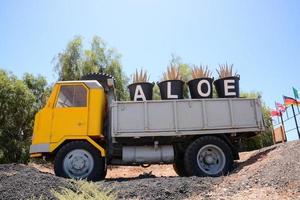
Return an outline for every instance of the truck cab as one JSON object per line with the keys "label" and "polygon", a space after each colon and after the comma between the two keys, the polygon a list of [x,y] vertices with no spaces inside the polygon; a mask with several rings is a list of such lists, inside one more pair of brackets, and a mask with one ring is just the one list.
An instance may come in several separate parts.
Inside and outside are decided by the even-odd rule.
{"label": "truck cab", "polygon": [[[97,81],[60,81],[55,84],[49,99],[44,108],[37,113],[35,119],[34,129],[30,151],[31,154],[37,153],[47,153],[51,152],[64,142],[68,140],[80,139],[93,140],[100,140],[104,138],[103,127],[103,123],[105,116],[105,112],[106,100],[103,88]],[[106,151],[102,147],[97,145],[97,147],[104,156]],[[96,121],[99,123],[94,123]]]}

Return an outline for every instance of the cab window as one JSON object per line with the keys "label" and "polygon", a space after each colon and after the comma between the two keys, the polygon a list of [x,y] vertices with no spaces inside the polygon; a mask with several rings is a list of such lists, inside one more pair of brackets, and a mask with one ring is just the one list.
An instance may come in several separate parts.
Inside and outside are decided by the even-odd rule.
{"label": "cab window", "polygon": [[60,87],[60,91],[58,97],[57,102],[55,107],[59,108],[68,107],[86,107],[87,105],[87,92],[86,88],[83,87],[85,86],[77,85],[64,85]]}

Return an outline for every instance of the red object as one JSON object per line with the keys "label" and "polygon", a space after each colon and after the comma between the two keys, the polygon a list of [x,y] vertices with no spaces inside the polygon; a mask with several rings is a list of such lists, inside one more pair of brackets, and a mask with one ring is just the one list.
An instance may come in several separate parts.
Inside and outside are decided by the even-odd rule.
{"label": "red object", "polygon": [[300,102],[299,102],[295,99],[290,97],[284,96],[283,97],[285,106],[286,105],[299,105],[300,103]]}
{"label": "red object", "polygon": [[286,111],[286,106],[280,103],[275,102],[276,108],[277,111],[281,112],[281,113]]}
{"label": "red object", "polygon": [[281,116],[281,112],[276,110],[272,110],[270,114],[272,115],[270,116]]}

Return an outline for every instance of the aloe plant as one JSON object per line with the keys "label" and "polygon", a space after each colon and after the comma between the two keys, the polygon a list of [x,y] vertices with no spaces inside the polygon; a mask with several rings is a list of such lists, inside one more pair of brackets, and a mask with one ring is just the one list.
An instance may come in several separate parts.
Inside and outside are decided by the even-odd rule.
{"label": "aloe plant", "polygon": [[149,77],[148,74],[146,70],[144,71],[142,68],[139,72],[136,68],[136,72],[133,74],[132,78],[133,76],[133,83],[135,83],[148,82],[149,80],[150,75]]}
{"label": "aloe plant", "polygon": [[202,65],[196,66],[198,65],[194,65],[193,69],[192,70],[192,77],[193,79],[202,78],[211,78],[212,74],[213,73],[209,70],[207,64],[206,66]]}
{"label": "aloe plant", "polygon": [[182,80],[182,77],[179,70],[179,67],[174,65],[170,65],[167,69],[167,72],[163,73],[163,79],[164,81],[169,80]]}
{"label": "aloe plant", "polygon": [[228,65],[227,62],[225,64],[221,64],[219,65],[219,69],[216,70],[219,76],[219,78],[223,78],[228,77],[237,76],[239,75],[235,72],[234,74],[233,71],[233,64]]}

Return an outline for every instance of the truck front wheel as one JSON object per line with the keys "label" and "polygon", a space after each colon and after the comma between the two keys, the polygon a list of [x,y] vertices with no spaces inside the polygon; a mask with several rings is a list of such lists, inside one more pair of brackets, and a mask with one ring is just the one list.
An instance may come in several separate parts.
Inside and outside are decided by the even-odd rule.
{"label": "truck front wheel", "polygon": [[58,151],[55,157],[54,164],[54,170],[56,175],[61,177],[79,179],[86,179],[92,181],[98,181],[105,178],[106,172],[105,162],[105,158],[101,157],[100,152],[90,144],[85,141],[75,141],[66,144]]}
{"label": "truck front wheel", "polygon": [[215,177],[227,174],[231,169],[233,164],[233,157],[231,149],[226,142],[219,138],[214,136],[204,136],[199,138],[195,141],[190,144],[186,150],[184,158],[184,164],[186,172],[189,176],[210,176]]}

